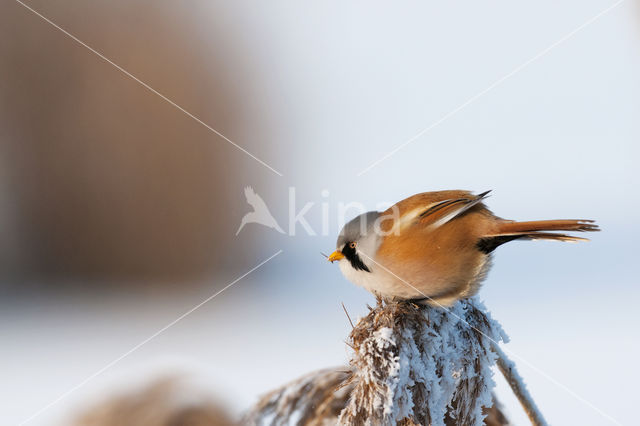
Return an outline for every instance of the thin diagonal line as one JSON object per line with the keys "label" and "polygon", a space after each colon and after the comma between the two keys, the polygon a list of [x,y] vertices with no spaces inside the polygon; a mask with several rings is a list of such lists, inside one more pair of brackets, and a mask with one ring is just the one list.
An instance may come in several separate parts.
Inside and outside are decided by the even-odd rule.
{"label": "thin diagonal line", "polygon": [[552,50],[572,37],[577,33],[591,24],[621,4],[624,0],[619,0],[591,18],[581,25],[544,49],[530,59],[524,62],[480,92],[473,96],[457,107],[447,113],[439,119],[397,147],[380,158],[358,173],[357,176],[361,176],[405,147],[433,129],[437,127],[462,110],[473,103],[481,97],[524,69],[531,64],[547,54]]}
{"label": "thin diagonal line", "polygon": [[107,370],[168,329],[192,313],[247,276],[283,252],[283,250],[280,250],[227,285],[222,289],[210,296],[200,303],[196,305],[183,314],[136,345],[126,352],[110,362],[100,369],[79,383],[62,394],[57,398],[20,423],[20,425],[24,425],[35,418],[42,413],[68,396],[75,391],[85,385],[90,381]]}
{"label": "thin diagonal line", "polygon": [[19,4],[39,17],[84,47],[114,67],[118,70],[167,102],[203,126],[223,139],[279,176],[284,176],[278,171],[218,131],[187,110],[170,99],[111,60],[107,57],[78,38],[52,21],[20,0],[14,0]]}
{"label": "thin diagonal line", "polygon": [[[617,420],[600,409],[592,403],[579,395],[565,385],[561,383],[542,370],[536,367],[528,361],[512,351],[505,348],[506,351],[526,364],[532,369],[537,372],[560,388],[564,390],[578,400],[591,408],[615,424],[622,425]],[[378,262],[373,259],[365,253],[359,250],[359,253],[401,281],[441,308],[481,334],[489,340],[499,347],[499,343],[486,334],[482,331],[472,325],[452,311],[432,298],[428,296],[408,282]]]}

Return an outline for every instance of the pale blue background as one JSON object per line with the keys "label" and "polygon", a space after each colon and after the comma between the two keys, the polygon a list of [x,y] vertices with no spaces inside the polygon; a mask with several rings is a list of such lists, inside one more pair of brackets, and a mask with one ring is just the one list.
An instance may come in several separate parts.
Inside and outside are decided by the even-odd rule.
{"label": "pale blue background", "polygon": [[[612,423],[588,404],[627,425],[637,421],[638,352],[637,303],[640,292],[637,271],[638,244],[640,101],[640,9],[637,2],[628,0],[580,31],[363,176],[357,173],[613,4],[609,1],[523,2],[351,2],[244,2],[180,4],[192,10],[195,30],[206,38],[213,23],[223,29],[236,56],[230,59],[246,120],[240,133],[228,136],[283,173],[282,178],[217,139],[222,153],[240,163],[242,179],[227,182],[238,201],[228,207],[237,213],[237,222],[228,224],[232,235],[246,209],[242,187],[251,185],[263,196],[282,226],[286,226],[288,186],[296,186],[299,203],[317,202],[307,217],[314,228],[320,229],[320,202],[328,201],[334,213],[338,202],[359,201],[373,208],[380,201],[396,201],[417,192],[441,189],[494,190],[488,204],[497,215],[512,219],[595,218],[604,230],[586,244],[512,243],[497,250],[494,267],[479,295],[513,340],[507,347],[561,385],[516,360],[534,398],[551,424],[603,425]],[[21,295],[8,299],[0,311],[0,333],[6,343],[0,357],[3,370],[0,388],[4,425],[19,422],[280,248],[285,252],[37,418],[29,424],[51,424],[105,392],[143,382],[168,367],[192,369],[238,412],[250,405],[257,395],[313,369],[346,363],[349,352],[343,342],[350,328],[340,305],[342,301],[353,316],[364,314],[373,297],[349,283],[318,254],[332,250],[338,229],[332,212],[330,236],[286,236],[258,226],[247,226],[227,250],[247,257],[178,297],[140,294],[61,295]],[[526,418],[500,378],[497,392],[514,424],[526,424]],[[331,192],[326,200],[319,195],[324,188]]]}

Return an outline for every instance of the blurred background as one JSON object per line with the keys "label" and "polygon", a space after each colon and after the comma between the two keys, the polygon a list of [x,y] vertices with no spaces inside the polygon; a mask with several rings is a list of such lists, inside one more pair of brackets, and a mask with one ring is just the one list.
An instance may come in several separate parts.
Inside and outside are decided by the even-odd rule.
{"label": "blurred background", "polygon": [[[1,424],[61,425],[107,395],[147,384],[168,373],[192,378],[237,417],[263,393],[313,369],[347,363],[350,352],[343,342],[351,328],[340,303],[356,318],[366,312],[374,297],[349,283],[319,253],[334,249],[340,203],[359,202],[372,209],[419,192],[443,189],[494,190],[488,204],[499,215],[510,219],[595,218],[603,229],[589,244],[515,243],[500,248],[480,296],[511,337],[509,345],[532,394],[550,423],[593,425],[635,421],[635,383],[640,380],[637,306],[639,291],[637,272],[640,102],[640,8],[637,1],[446,2],[392,5],[381,2],[212,2],[33,0],[25,3],[284,175],[270,170],[15,1],[0,4],[0,384]],[[261,195],[282,227],[288,231],[290,188],[296,188],[295,212],[312,203],[305,218],[318,235],[309,235],[299,223],[292,236],[250,223],[236,236],[242,216],[251,210],[242,191],[249,184]],[[527,420],[502,379],[496,376],[498,395],[515,425]],[[145,340],[280,250],[280,254],[149,341]],[[429,130],[365,173],[369,166],[425,129]],[[323,215],[329,219],[327,232],[322,232]]]}

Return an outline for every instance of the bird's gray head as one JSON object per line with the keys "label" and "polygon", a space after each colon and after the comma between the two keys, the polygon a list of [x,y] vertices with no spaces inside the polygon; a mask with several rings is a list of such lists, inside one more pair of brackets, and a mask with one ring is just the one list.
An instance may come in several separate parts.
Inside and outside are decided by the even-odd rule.
{"label": "bird's gray head", "polygon": [[330,261],[346,259],[354,269],[370,272],[371,260],[375,253],[379,245],[379,236],[376,230],[376,222],[381,214],[375,210],[361,214],[344,225],[337,239],[336,250],[329,258]]}

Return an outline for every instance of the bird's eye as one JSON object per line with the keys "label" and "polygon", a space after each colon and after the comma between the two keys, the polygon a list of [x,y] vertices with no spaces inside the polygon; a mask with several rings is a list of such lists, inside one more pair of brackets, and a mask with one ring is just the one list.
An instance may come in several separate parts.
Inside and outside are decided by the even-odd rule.
{"label": "bird's eye", "polygon": [[355,242],[351,242],[350,244],[349,242],[349,246],[351,249],[355,249],[356,245],[356,243]]}

